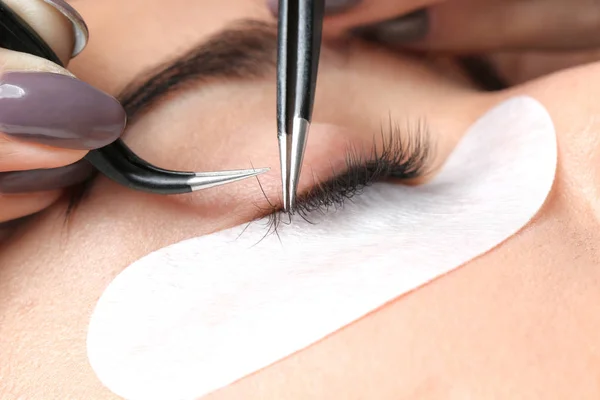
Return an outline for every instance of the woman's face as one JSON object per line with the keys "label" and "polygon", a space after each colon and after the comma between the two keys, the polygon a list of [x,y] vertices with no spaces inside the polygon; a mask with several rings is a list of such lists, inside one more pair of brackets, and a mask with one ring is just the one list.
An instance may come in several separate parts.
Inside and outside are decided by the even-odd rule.
{"label": "woman's face", "polygon": [[[323,51],[312,129],[299,190],[306,193],[318,180],[330,178],[334,169],[343,167],[348,145],[368,153],[381,125],[391,118],[404,124],[426,119],[437,151],[430,167],[435,172],[467,129],[486,109],[515,94],[528,94],[545,105],[558,129],[559,165],[556,183],[546,204],[529,226],[499,247],[452,273],[400,299],[307,349],[209,396],[214,399],[291,398],[399,398],[442,399],[455,392],[459,398],[597,398],[600,394],[597,382],[600,366],[598,349],[600,280],[597,224],[599,178],[595,168],[600,158],[596,117],[600,112],[596,97],[600,90],[600,67],[592,64],[494,95],[478,93],[449,62],[428,65],[368,45],[352,42],[328,42]],[[90,314],[104,289],[127,265],[153,251],[186,238],[200,236],[245,223],[265,213],[266,197],[276,204],[281,202],[275,120],[275,74],[268,51],[260,51],[228,62],[249,61],[249,67],[235,70],[239,77],[213,77],[188,82],[188,87],[148,106],[130,124],[124,139],[139,155],[164,168],[201,171],[269,166],[272,170],[260,178],[265,194],[253,179],[184,196],[168,198],[130,191],[100,176],[66,224],[64,215],[69,201],[61,201],[28,224],[8,241],[0,254],[0,355],[0,398],[113,399],[117,397],[101,386],[87,362],[85,341]],[[208,38],[221,35],[219,51],[249,52],[242,39],[270,42],[272,26],[251,27],[241,19],[274,23],[262,0],[169,0],[96,1],[72,0],[89,25],[92,37],[88,49],[71,64],[77,76],[115,95],[133,82],[142,83],[147,72],[192,49],[212,61]],[[369,355],[360,349],[376,340]],[[316,367],[337,372],[315,375]]]}

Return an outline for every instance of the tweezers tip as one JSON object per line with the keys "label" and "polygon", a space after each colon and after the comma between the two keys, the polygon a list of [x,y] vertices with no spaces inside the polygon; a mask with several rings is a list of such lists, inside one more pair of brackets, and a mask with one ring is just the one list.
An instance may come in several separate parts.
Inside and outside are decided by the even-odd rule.
{"label": "tweezers tip", "polygon": [[289,191],[287,194],[287,201],[285,204],[284,202],[283,211],[291,215],[294,214],[296,196],[296,192],[294,191]]}
{"label": "tweezers tip", "polygon": [[265,168],[253,169],[254,172],[255,170],[255,176],[258,175],[260,175],[270,171],[270,167],[263,167]]}
{"label": "tweezers tip", "polygon": [[202,173],[197,173],[187,182],[193,192],[194,191],[219,186],[235,182],[260,175],[270,171],[270,168],[266,167],[256,169],[256,168],[244,170],[237,170]]}
{"label": "tweezers tip", "polygon": [[300,178],[310,123],[306,119],[300,118],[295,118],[290,142],[280,147],[280,153],[284,152],[286,173],[282,177],[284,200],[284,211],[290,214],[294,213],[296,202],[297,192]]}

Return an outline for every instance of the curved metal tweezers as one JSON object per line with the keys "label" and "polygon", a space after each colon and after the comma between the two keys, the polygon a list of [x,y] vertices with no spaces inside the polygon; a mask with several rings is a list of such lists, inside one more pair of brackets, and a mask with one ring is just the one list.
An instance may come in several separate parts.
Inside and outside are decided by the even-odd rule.
{"label": "curved metal tweezers", "polygon": [[[84,158],[89,162],[101,173],[116,182],[131,189],[159,194],[181,194],[234,182],[258,175],[267,172],[269,168],[212,172],[182,172],[163,169],[157,167],[137,156],[122,140],[118,140],[100,149],[90,151]],[[59,58],[46,42],[20,17],[0,0],[0,47],[37,56],[53,62],[59,65],[64,66]]]}
{"label": "curved metal tweezers", "polygon": [[143,160],[130,150],[120,139],[102,148],[89,152],[84,158],[103,174],[120,184],[137,190],[160,194],[179,194],[217,186],[241,180],[267,172],[269,168],[246,170],[237,170],[201,173],[172,171],[159,168]]}

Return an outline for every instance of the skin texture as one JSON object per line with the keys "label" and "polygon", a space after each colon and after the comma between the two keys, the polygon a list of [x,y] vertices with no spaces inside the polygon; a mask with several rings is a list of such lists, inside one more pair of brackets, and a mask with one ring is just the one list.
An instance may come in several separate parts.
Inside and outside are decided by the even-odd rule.
{"label": "skin texture", "polygon": [[[368,147],[390,113],[401,122],[426,116],[437,146],[436,164],[441,163],[468,126],[493,105],[518,93],[533,96],[547,107],[557,128],[559,156],[557,181],[543,209],[527,227],[494,250],[422,288],[399,299],[307,349],[213,394],[208,399],[405,399],[492,398],[597,399],[600,395],[600,333],[599,206],[598,200],[600,148],[597,95],[600,91],[600,64],[571,69],[494,95],[477,93],[450,69],[435,69],[371,46],[349,43],[346,49],[323,57],[314,118],[316,123],[309,139],[301,191],[312,185],[311,170],[324,179],[344,157],[344,144]],[[255,180],[249,180],[187,196],[169,198],[132,192],[101,178],[67,224],[63,221],[66,201],[60,201],[12,234],[0,247],[0,399],[117,399],[96,378],[87,361],[85,344],[87,325],[95,303],[106,286],[127,265],[154,250],[179,241],[238,225],[260,215],[256,205],[266,203]],[[154,109],[129,128],[124,139],[142,156],[163,167],[199,170],[272,166],[272,172],[260,178],[268,197],[277,202],[280,188],[274,115],[275,77],[268,79],[198,85]],[[167,4],[159,0],[72,1],[90,26],[91,45],[70,67],[82,79],[114,95],[135,76],[239,18],[271,19],[262,1],[239,0],[173,0]],[[156,15],[160,15],[160,29],[156,29]]]}

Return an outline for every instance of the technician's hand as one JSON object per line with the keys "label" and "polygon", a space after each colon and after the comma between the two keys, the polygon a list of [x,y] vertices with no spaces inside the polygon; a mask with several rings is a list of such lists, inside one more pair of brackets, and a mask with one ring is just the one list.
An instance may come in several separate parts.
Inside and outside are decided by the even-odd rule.
{"label": "technician's hand", "polygon": [[[600,2],[592,0],[326,0],[327,17],[324,31],[328,35],[341,35],[350,32],[391,46],[456,54],[485,53],[492,55],[502,69],[510,75],[525,74],[530,78],[558,69],[600,59]],[[271,9],[276,9],[277,1],[268,0]],[[520,80],[514,75],[512,81]],[[499,52],[505,53],[498,57]]]}
{"label": "technician's hand", "polygon": [[[75,78],[66,70],[55,64],[33,56],[2,48],[0,52],[0,232],[4,222],[20,218],[41,211],[57,200],[65,188],[82,181],[91,173],[91,167],[82,159],[89,150],[101,147],[117,139],[122,133],[125,123],[125,113],[119,103],[112,97]],[[87,39],[87,30],[80,16],[63,0],[4,0],[5,4],[17,13],[50,45],[65,65],[75,52],[79,52]]]}

